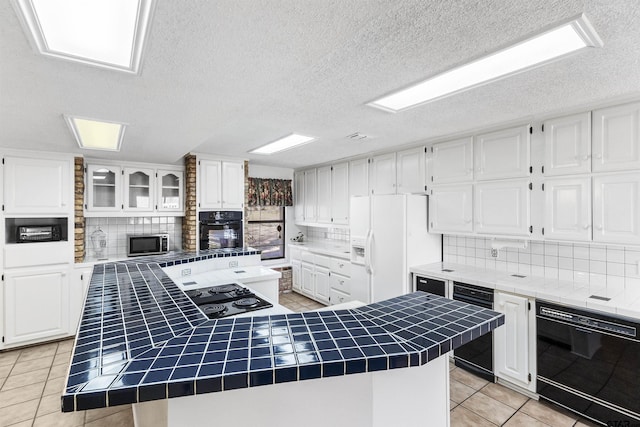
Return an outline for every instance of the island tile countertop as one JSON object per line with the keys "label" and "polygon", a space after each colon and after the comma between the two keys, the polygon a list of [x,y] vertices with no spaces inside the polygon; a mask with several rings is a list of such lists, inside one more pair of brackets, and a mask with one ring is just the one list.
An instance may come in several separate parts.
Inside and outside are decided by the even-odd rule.
{"label": "island tile countertop", "polygon": [[640,319],[640,287],[608,286],[603,283],[584,283],[547,278],[529,275],[521,275],[517,273],[482,268],[466,265],[444,262],[440,262],[411,267],[410,271],[415,274],[420,274],[441,279],[458,281],[498,290],[577,307],[591,309],[636,319]]}
{"label": "island tile countertop", "polygon": [[[503,324],[505,316],[493,311],[421,292],[410,294],[349,310],[298,313],[234,318],[208,319],[163,271],[161,266],[192,262],[219,255],[218,250],[192,254],[177,254],[96,265],[91,280],[73,352],[68,378],[62,397],[62,410],[66,412],[310,379],[419,366]],[[240,256],[247,251],[237,250],[228,256]]]}

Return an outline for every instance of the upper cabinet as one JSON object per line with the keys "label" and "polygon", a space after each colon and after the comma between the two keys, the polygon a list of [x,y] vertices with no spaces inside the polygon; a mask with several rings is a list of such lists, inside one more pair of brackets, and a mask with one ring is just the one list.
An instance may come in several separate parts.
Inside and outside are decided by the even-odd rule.
{"label": "upper cabinet", "polygon": [[479,135],[475,137],[474,155],[475,175],[477,180],[487,180],[526,177],[530,175],[530,126],[520,126],[512,128]]}
{"label": "upper cabinet", "polygon": [[397,184],[397,194],[410,193],[424,193],[426,190],[426,174],[425,170],[426,166],[426,159],[425,147],[424,146],[398,152],[396,156]]}
{"label": "upper cabinet", "polygon": [[588,173],[591,169],[591,113],[588,112],[545,121],[543,125],[544,139],[544,174],[550,176],[570,174]]}
{"label": "upper cabinet", "polygon": [[592,168],[594,172],[629,170],[640,168],[640,103],[635,103],[606,108],[593,111],[593,157]]}
{"label": "upper cabinet", "polygon": [[73,187],[72,176],[73,164],[72,159],[49,159],[7,156],[4,159],[4,214],[68,214],[73,208]]}
{"label": "upper cabinet", "polygon": [[329,166],[325,166],[304,171],[294,172],[294,203],[295,219],[298,224],[325,224],[348,225],[349,217],[349,163],[346,162]]}
{"label": "upper cabinet", "polygon": [[331,166],[317,168],[317,186],[316,190],[317,204],[317,222],[324,223],[331,223]]}
{"label": "upper cabinet", "polygon": [[530,219],[530,198],[531,184],[526,178],[516,180],[503,180],[479,183],[475,185],[474,206],[475,228],[476,232],[486,234],[522,236],[529,236],[532,231]]}
{"label": "upper cabinet", "polygon": [[345,162],[343,163],[332,165],[331,184],[331,216],[333,224],[344,225],[349,225],[349,163]]}
{"label": "upper cabinet", "polygon": [[571,177],[569,178],[558,178],[546,180],[544,184],[545,202],[544,224],[543,233],[546,238],[562,240],[581,241],[591,241],[591,179],[587,177]]}
{"label": "upper cabinet", "polygon": [[640,172],[620,173],[612,175],[593,176],[593,195],[594,199],[593,208],[593,241],[626,244],[640,244]]}
{"label": "upper cabinet", "polygon": [[458,232],[465,233],[469,233],[473,231],[473,188],[471,184],[462,184],[458,185],[443,185],[432,188],[430,192],[429,203],[429,210],[430,232],[443,233]]}
{"label": "upper cabinet", "polygon": [[317,178],[316,169],[312,169],[304,172],[305,179],[304,182],[304,221],[308,223],[315,223],[317,220]]}
{"label": "upper cabinet", "polygon": [[430,180],[433,185],[448,183],[467,182],[473,180],[473,137],[468,137],[452,141],[435,144],[431,147],[432,152],[431,161],[431,175]]}
{"label": "upper cabinet", "polygon": [[369,184],[368,173],[369,159],[366,158],[349,161],[349,196],[365,196],[369,195]]}
{"label": "upper cabinet", "polygon": [[396,153],[388,153],[371,158],[371,161],[369,165],[369,170],[371,194],[379,195],[386,194],[396,194]]}
{"label": "upper cabinet", "polygon": [[241,162],[232,162],[217,160],[201,159],[199,162],[199,207],[202,209],[222,209],[233,210],[242,209],[244,205],[244,164]]}
{"label": "upper cabinet", "polygon": [[161,212],[166,215],[181,215],[184,211],[184,170],[168,168],[158,169],[148,164],[128,164],[123,167],[107,164],[101,164],[89,163],[86,168],[85,203],[85,216],[116,215],[153,215],[157,212]]}
{"label": "upper cabinet", "polygon": [[294,219],[296,223],[300,223],[304,222],[304,189],[305,177],[304,172],[295,172],[294,175],[293,191],[294,205]]}

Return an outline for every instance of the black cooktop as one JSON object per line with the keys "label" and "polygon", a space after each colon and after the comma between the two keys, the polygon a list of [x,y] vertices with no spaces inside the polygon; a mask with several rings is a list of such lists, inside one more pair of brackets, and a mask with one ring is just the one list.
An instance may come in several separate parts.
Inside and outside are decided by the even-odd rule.
{"label": "black cooktop", "polygon": [[221,318],[261,309],[269,308],[274,305],[254,294],[252,291],[237,284],[225,284],[211,287],[189,290],[185,292],[188,297],[191,298],[204,314],[213,319]]}

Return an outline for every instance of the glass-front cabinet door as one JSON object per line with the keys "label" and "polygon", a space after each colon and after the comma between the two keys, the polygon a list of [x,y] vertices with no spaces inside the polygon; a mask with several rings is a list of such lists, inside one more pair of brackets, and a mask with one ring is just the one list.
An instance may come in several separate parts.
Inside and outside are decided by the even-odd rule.
{"label": "glass-front cabinet door", "polygon": [[124,168],[124,191],[125,189],[124,206],[124,210],[141,211],[150,211],[154,210],[154,186],[155,174],[153,169]]}
{"label": "glass-front cabinet door", "polygon": [[114,211],[121,210],[121,187],[120,178],[122,174],[121,168],[115,166],[93,165],[87,165],[87,210],[96,211]]}
{"label": "glass-front cabinet door", "polygon": [[158,170],[157,175],[158,188],[157,205],[157,211],[174,212],[180,212],[184,211],[184,200],[183,196],[184,180],[184,173],[180,171],[162,170]]}

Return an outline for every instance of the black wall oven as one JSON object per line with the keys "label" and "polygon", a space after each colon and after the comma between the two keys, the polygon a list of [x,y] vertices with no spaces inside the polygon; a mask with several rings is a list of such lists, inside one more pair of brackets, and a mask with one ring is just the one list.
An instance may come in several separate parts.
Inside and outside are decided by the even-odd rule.
{"label": "black wall oven", "polygon": [[200,249],[208,249],[235,248],[244,246],[243,235],[242,211],[208,211],[199,213],[199,233]]}
{"label": "black wall oven", "polygon": [[[490,381],[495,383],[495,378],[493,368],[493,331],[477,338],[462,346],[454,350],[454,361],[455,365]],[[489,309],[493,309],[494,294],[492,289],[488,289],[468,284],[458,282],[454,282],[453,289],[453,299]]]}
{"label": "black wall oven", "polygon": [[537,329],[537,391],[541,398],[554,402],[603,424],[613,426],[640,426],[640,340],[638,334],[640,322],[626,318],[608,315],[598,312],[537,301],[536,321]]}

